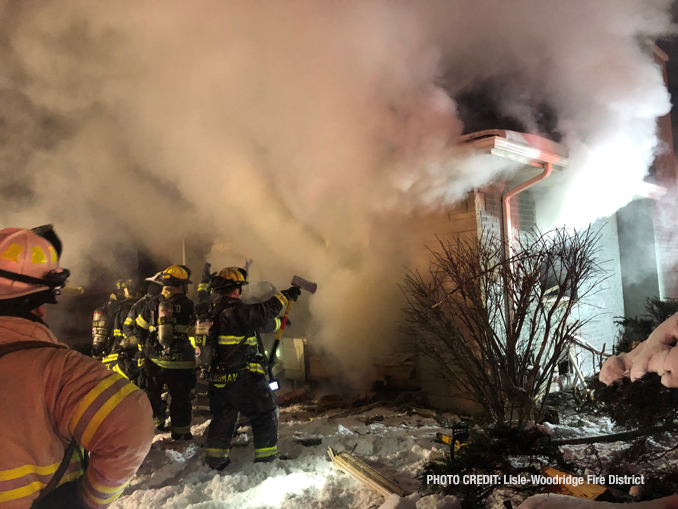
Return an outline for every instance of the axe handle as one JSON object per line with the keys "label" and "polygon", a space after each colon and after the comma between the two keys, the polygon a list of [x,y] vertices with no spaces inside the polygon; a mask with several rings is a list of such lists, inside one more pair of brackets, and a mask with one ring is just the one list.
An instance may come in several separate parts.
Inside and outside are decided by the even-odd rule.
{"label": "axe handle", "polygon": [[282,338],[284,331],[285,326],[287,322],[289,313],[292,306],[293,300],[289,299],[284,315],[282,319],[280,329],[279,329],[271,351],[269,355],[268,363],[269,375],[272,380],[272,368],[278,346]]}

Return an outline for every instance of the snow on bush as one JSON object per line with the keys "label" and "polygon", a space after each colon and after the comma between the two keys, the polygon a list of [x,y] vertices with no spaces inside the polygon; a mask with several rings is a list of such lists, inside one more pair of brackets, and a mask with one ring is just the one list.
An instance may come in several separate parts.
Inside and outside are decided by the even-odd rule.
{"label": "snow on bush", "polygon": [[675,345],[678,341],[678,312],[657,327],[644,342],[630,352],[611,357],[603,364],[599,377],[600,381],[609,385],[623,377],[628,376],[633,382],[649,372],[660,375],[663,386],[671,388],[678,388],[678,349]]}

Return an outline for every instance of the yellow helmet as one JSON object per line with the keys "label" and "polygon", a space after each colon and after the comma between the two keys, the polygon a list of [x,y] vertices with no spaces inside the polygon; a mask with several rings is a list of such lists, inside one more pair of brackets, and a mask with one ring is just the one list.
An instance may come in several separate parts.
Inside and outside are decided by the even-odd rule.
{"label": "yellow helmet", "polygon": [[159,279],[160,283],[165,286],[180,286],[192,283],[190,279],[190,272],[187,267],[179,265],[172,265],[163,271]]}
{"label": "yellow helmet", "polygon": [[218,293],[227,293],[235,288],[249,284],[247,280],[247,271],[244,269],[236,267],[228,267],[221,270],[213,279],[211,283],[211,288]]}
{"label": "yellow helmet", "polygon": [[244,285],[248,284],[247,279],[247,271],[244,269],[236,267],[228,267],[221,270],[217,275],[227,280]]}

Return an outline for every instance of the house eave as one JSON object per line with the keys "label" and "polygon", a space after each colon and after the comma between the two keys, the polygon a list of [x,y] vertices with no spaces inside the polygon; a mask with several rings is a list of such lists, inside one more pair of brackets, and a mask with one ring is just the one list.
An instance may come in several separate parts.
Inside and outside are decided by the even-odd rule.
{"label": "house eave", "polygon": [[503,130],[487,130],[462,136],[460,140],[460,150],[464,151],[470,151],[476,154],[486,154],[495,155],[537,167],[541,167],[548,162],[560,168],[568,166],[568,161],[564,154],[566,149],[558,144],[537,136]]}

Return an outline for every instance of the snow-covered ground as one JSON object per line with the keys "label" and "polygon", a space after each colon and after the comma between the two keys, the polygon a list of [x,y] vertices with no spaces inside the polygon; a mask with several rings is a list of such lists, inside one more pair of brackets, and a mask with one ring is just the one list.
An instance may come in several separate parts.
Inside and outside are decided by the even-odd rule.
{"label": "snow-covered ground", "polygon": [[[158,434],[150,453],[123,496],[112,505],[113,509],[159,508],[178,509],[312,508],[459,509],[459,501],[451,496],[431,495],[421,492],[416,476],[432,455],[440,456],[447,451],[448,447],[435,441],[436,432],[449,432],[439,422],[453,423],[458,419],[451,414],[439,415],[439,420],[403,413],[391,408],[375,408],[356,415],[332,419],[306,412],[303,404],[281,409],[279,452],[290,459],[255,465],[251,429],[247,426],[241,427],[230,454],[232,462],[223,472],[212,471],[204,463],[204,434],[209,423],[208,417],[197,416],[191,429],[195,437],[192,442],[172,443],[168,434]],[[327,453],[328,448],[350,451],[412,495],[402,498],[395,495],[386,500],[340,471],[331,462]],[[561,409],[559,425],[546,424],[545,428],[557,439],[604,435],[619,431],[608,418]],[[507,488],[498,488],[487,502],[488,509],[504,509],[504,500],[510,500],[516,508],[528,495],[513,492]],[[597,474],[596,464],[583,465],[586,445],[563,446],[564,455],[582,467],[589,467]],[[604,460],[629,444],[617,442],[596,444],[598,460]],[[546,507],[556,500],[530,499],[526,508]],[[322,438],[321,445],[303,446],[296,441],[311,438]],[[379,416],[384,419],[367,424],[365,420]],[[580,499],[570,499],[573,504]]]}
{"label": "snow-covered ground", "polygon": [[[150,453],[123,496],[112,505],[112,509],[153,508],[181,509],[252,508],[324,508],[451,509],[460,507],[455,498],[436,495],[420,496],[416,476],[432,453],[445,451],[447,446],[435,442],[436,433],[445,431],[434,419],[408,415],[385,408],[376,408],[359,415],[329,420],[326,416],[308,420],[308,414],[299,406],[281,409],[279,451],[290,459],[255,465],[251,431],[249,427],[241,428],[230,454],[232,462],[222,473],[211,470],[204,463],[204,432],[209,422],[202,418],[194,419],[201,422],[192,426],[194,441],[180,444],[171,443],[168,434],[157,435]],[[337,469],[326,454],[329,446],[339,451],[348,450],[400,485],[406,492],[415,494],[403,500],[395,496],[387,501]],[[294,441],[306,438],[322,438],[322,445],[305,447]],[[366,417],[383,416],[383,421],[365,425]]]}

